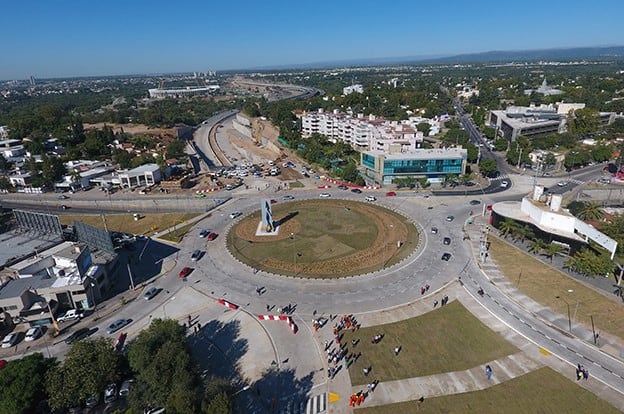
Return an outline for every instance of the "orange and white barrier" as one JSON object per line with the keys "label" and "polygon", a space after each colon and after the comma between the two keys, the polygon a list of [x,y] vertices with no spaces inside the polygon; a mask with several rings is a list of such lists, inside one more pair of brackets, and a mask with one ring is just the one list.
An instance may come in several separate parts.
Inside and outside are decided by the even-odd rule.
{"label": "orange and white barrier", "polygon": [[239,306],[235,304],[229,302],[221,298],[217,300],[217,302],[231,309],[236,310],[240,307]]}

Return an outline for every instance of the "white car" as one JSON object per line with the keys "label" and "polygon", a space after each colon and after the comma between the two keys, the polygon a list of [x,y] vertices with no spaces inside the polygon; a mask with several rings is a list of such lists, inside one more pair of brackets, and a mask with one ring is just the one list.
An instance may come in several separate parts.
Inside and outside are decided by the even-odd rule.
{"label": "white car", "polygon": [[25,337],[25,341],[28,342],[33,341],[37,339],[42,336],[43,332],[41,328],[39,327],[34,327],[30,329],[26,333]]}
{"label": "white car", "polygon": [[502,181],[500,185],[500,187],[505,188],[507,188],[509,186],[509,182],[507,181]]}
{"label": "white car", "polygon": [[372,202],[376,201],[376,197],[371,195],[366,196],[366,201],[368,201]]}
{"label": "white car", "polygon": [[2,342],[1,347],[4,348],[9,348],[13,346],[17,343],[18,337],[18,333],[14,332],[5,336]]}
{"label": "white car", "polygon": [[73,309],[69,309],[66,313],[62,315],[57,318],[57,322],[62,322],[72,320],[79,319],[83,317],[83,314],[78,311],[79,310]]}
{"label": "white car", "polygon": [[242,215],[243,214],[239,211],[235,211],[231,213],[230,213],[229,217],[232,219],[236,219],[238,217]]}
{"label": "white car", "polygon": [[322,193],[321,194],[320,192],[319,197],[323,198],[327,198],[331,197],[331,194],[324,192]]}

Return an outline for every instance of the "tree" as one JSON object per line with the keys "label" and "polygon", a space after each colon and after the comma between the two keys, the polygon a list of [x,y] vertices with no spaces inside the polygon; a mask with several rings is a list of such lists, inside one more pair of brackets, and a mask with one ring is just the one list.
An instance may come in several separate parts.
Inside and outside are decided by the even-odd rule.
{"label": "tree", "polygon": [[529,244],[528,249],[529,252],[538,255],[546,246],[543,240],[539,239],[535,239]]}
{"label": "tree", "polygon": [[554,256],[565,251],[565,249],[561,245],[553,243],[549,243],[545,248],[544,252],[545,256],[549,258],[551,263],[552,263]]}
{"label": "tree", "polygon": [[418,131],[423,132],[424,136],[428,136],[431,129],[431,125],[429,123],[425,122],[421,122],[417,124],[416,127]]}
{"label": "tree", "polygon": [[[137,412],[141,411],[146,407],[165,407],[168,412],[195,412],[198,402],[198,378],[186,340],[186,328],[180,325],[177,321],[156,319],[150,325],[147,329],[140,332],[138,336],[129,347],[128,360],[130,366],[137,376],[137,385],[129,395],[129,404]],[[164,371],[168,375],[161,375]]]}
{"label": "tree", "polygon": [[10,362],[4,369],[0,370],[0,413],[6,414],[13,413],[17,414],[22,413],[33,413],[38,403],[46,398],[44,383],[45,377],[48,371],[56,365],[56,359],[45,359],[41,353],[36,353]]}
{"label": "tree", "polygon": [[210,378],[207,382],[201,404],[201,412],[204,414],[231,414],[233,411],[232,402],[230,396],[235,394],[234,386],[228,381],[218,378]]}
{"label": "tree", "polygon": [[116,382],[120,379],[121,356],[114,351],[112,341],[108,338],[99,338],[97,339],[88,339],[74,343],[62,364],[51,369],[46,377],[46,389],[50,397],[49,401],[51,408],[59,410],[68,408],[83,402],[90,397],[101,393],[109,383]]}
{"label": "tree", "polygon": [[550,167],[554,167],[555,166],[557,162],[556,158],[554,154],[550,152],[547,152],[543,158],[542,163],[543,161],[544,168],[547,169]]}
{"label": "tree", "polygon": [[604,217],[604,213],[598,204],[589,202],[584,204],[582,210],[578,214],[578,218],[584,221],[595,221],[600,220]]}
{"label": "tree", "polygon": [[580,108],[582,109],[573,110],[569,117],[569,130],[573,133],[580,135],[597,131],[600,126],[600,112],[591,108]]}
{"label": "tree", "polygon": [[519,226],[514,220],[506,218],[501,223],[500,221],[498,229],[505,239],[506,239],[508,235],[510,235],[514,236],[518,230]]}
{"label": "tree", "polygon": [[487,158],[484,158],[479,162],[478,167],[481,174],[485,177],[492,177],[498,170],[498,168],[496,160]]}
{"label": "tree", "polygon": [[505,139],[501,138],[497,138],[493,143],[494,146],[496,151],[506,151],[509,145],[509,142]]}
{"label": "tree", "polygon": [[166,154],[166,159],[175,158],[181,158],[185,157],[185,152],[184,152],[186,144],[183,140],[174,140],[167,145]]}
{"label": "tree", "polygon": [[429,187],[430,185],[430,183],[427,177],[421,177],[419,178],[418,179],[418,183],[420,187],[424,189]]}

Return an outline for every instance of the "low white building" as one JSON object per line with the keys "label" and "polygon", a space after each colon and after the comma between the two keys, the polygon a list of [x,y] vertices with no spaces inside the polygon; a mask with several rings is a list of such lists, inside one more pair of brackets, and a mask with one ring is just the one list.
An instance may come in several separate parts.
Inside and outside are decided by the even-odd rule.
{"label": "low white building", "polygon": [[359,84],[354,84],[343,88],[343,95],[348,95],[352,93],[363,93],[364,91],[363,85]]}
{"label": "low white building", "polygon": [[157,164],[152,163],[150,164],[145,164],[130,170],[119,172],[118,177],[122,187],[133,188],[144,186],[151,186],[159,183],[162,179],[162,175],[160,168]]}

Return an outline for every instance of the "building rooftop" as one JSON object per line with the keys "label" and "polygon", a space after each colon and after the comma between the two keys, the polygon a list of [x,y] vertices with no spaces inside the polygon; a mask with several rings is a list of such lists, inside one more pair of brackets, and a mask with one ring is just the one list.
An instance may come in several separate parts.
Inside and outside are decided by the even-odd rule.
{"label": "building rooftop", "polygon": [[462,148],[455,148],[437,149],[420,149],[413,151],[395,153],[389,154],[379,150],[366,151],[365,153],[375,156],[384,155],[385,159],[389,160],[400,159],[415,159],[419,160],[440,159],[448,159],[467,158],[467,150]]}
{"label": "building rooftop", "polygon": [[23,278],[19,278],[8,281],[0,290],[0,299],[4,299],[13,298],[22,294],[25,290],[34,289],[34,290],[51,287],[56,281],[56,277],[44,276],[32,276],[34,277]]}

